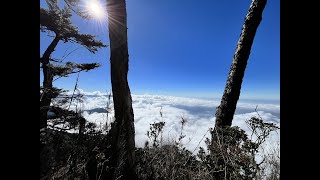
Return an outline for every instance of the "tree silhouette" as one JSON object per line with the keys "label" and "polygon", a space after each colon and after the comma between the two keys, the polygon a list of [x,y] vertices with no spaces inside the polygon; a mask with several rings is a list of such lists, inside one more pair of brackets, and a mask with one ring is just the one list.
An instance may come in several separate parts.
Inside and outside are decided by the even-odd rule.
{"label": "tree silhouette", "polygon": [[69,8],[60,9],[57,4],[57,0],[50,0],[52,1],[47,1],[48,9],[40,8],[40,30],[43,32],[54,32],[54,38],[40,58],[40,62],[42,66],[43,78],[43,82],[42,93],[40,97],[40,129],[46,129],[47,125],[47,114],[52,98],[56,97],[59,93],[59,89],[53,87],[53,81],[55,76],[65,77],[72,73],[76,73],[82,71],[87,71],[95,68],[99,66],[97,63],[86,63],[80,64],[68,62],[63,65],[56,65],[51,62],[60,62],[57,59],[51,58],[51,56],[60,41],[67,43],[67,42],[76,43],[80,44],[92,53],[95,53],[99,48],[106,47],[101,41],[95,40],[95,36],[88,34],[81,34],[75,26],[71,22],[71,13]]}
{"label": "tree silhouette", "polygon": [[251,4],[245,19],[241,34],[238,42],[229,73],[223,96],[220,104],[217,108],[215,116],[216,116],[216,127],[231,126],[237,103],[238,99],[239,99],[242,82],[249,57],[254,38],[258,27],[262,19],[262,13],[267,2],[267,0],[253,0]]}
{"label": "tree silhouette", "polygon": [[127,23],[126,4],[125,0],[107,0],[108,23],[111,55],[110,59],[111,65],[111,78],[115,116],[115,121],[112,126],[110,131],[111,141],[111,165],[114,169],[112,173],[112,179],[136,179],[135,166],[135,143],[134,136],[135,132],[134,127],[134,116],[132,106],[132,100],[129,85],[127,80],[128,68],[128,56],[127,29]]}

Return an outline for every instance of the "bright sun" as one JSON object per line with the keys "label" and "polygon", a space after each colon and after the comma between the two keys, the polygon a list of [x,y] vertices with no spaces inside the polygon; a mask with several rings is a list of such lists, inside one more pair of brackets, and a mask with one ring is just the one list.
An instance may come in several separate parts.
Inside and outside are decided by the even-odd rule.
{"label": "bright sun", "polygon": [[98,19],[102,19],[104,16],[104,11],[102,7],[104,7],[96,0],[90,0],[87,4],[87,9],[91,16]]}

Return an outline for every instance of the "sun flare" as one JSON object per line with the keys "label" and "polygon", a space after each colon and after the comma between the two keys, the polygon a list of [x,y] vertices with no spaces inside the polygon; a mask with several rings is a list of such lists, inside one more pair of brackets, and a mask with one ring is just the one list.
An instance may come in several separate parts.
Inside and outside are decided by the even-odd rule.
{"label": "sun flare", "polygon": [[105,15],[103,7],[101,3],[97,0],[91,0],[87,2],[87,7],[86,5],[87,10],[91,16],[98,19],[102,19]]}

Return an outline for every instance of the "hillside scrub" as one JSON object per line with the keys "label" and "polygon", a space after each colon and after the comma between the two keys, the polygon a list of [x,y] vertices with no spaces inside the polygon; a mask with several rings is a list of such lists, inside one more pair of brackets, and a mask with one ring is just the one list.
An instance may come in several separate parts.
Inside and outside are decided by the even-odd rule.
{"label": "hillside scrub", "polygon": [[[215,139],[212,141],[206,138],[206,148],[200,147],[197,152],[191,152],[184,147],[181,140],[186,136],[183,131],[185,121],[181,120],[181,134],[170,142],[164,143],[162,137],[163,128],[165,128],[165,122],[161,121],[150,124],[150,129],[146,134],[149,140],[146,142],[144,147],[135,149],[137,166],[136,171],[138,178],[142,180],[153,179],[195,179],[280,179],[280,158],[279,149],[274,149],[264,156],[262,161],[257,163],[255,158],[258,151],[261,146],[270,133],[278,128],[274,124],[264,122],[261,118],[253,117],[246,122],[252,131],[253,135],[249,136],[243,130],[238,127],[227,127],[223,129],[209,129]],[[108,152],[108,134],[97,131],[97,127],[91,123],[87,123],[83,134],[72,133],[68,133],[64,130],[50,130],[42,139],[46,145],[44,150],[40,155],[40,162],[44,170],[40,174],[40,179],[82,179],[80,180],[102,179],[108,177],[108,172],[114,167],[108,166],[108,159],[110,155]]]}

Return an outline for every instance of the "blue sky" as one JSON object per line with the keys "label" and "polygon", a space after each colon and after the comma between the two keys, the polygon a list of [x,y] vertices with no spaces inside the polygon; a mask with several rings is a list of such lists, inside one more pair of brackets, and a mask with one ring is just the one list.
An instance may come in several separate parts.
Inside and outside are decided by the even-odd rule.
{"label": "blue sky", "polygon": [[[128,78],[131,92],[135,94],[159,94],[180,96],[213,97],[221,98],[238,39],[240,35],[245,16],[250,5],[250,0],[241,1],[195,0],[127,0],[129,61],[129,71]],[[242,86],[240,99],[280,99],[280,2],[276,0],[269,0],[263,13],[263,18],[255,37]],[[79,87],[86,91],[98,91],[105,92],[111,90],[110,71],[109,61],[110,57],[109,47],[100,49],[96,54],[92,54],[80,45],[60,42],[52,57],[61,58],[66,50],[70,51],[80,47],[64,61],[87,62],[98,62],[103,66],[90,72],[80,74]],[[107,22],[100,24],[95,21],[84,20],[74,15],[72,19],[81,32],[94,34],[108,46],[109,40],[107,28]],[[72,75],[71,78],[62,78],[54,82],[55,86],[71,90],[74,86],[76,75]],[[44,33],[40,33],[40,56],[53,38]],[[44,6],[44,0],[40,4]],[[40,84],[42,79],[40,74]]]}

